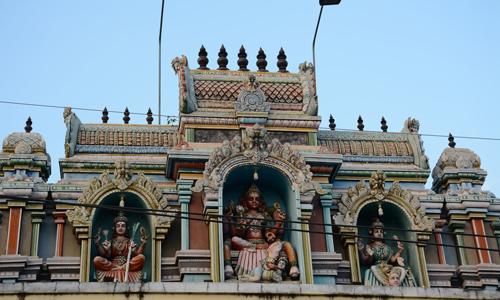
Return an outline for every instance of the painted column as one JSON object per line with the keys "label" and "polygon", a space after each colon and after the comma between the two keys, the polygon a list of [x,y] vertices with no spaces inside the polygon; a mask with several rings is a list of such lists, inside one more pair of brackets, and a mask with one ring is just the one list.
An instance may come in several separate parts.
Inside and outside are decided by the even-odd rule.
{"label": "painted column", "polygon": [[358,235],[357,228],[352,228],[340,227],[341,241],[343,243],[343,247],[346,248],[347,256],[350,263],[351,271],[351,284],[362,284],[362,280],[360,272],[360,267],[358,253],[357,242],[355,237],[352,237],[352,235]]}
{"label": "painted column", "polygon": [[[219,227],[217,222],[209,222],[212,221],[217,221],[217,217],[207,217],[209,224],[209,241],[211,256],[211,263],[210,267],[211,279],[214,282],[220,282],[221,278],[219,272],[220,267],[219,262],[219,248],[218,227]],[[219,211],[215,208],[204,209],[206,214],[218,215]]]}
{"label": "painted column", "polygon": [[[455,235],[455,241],[458,246],[464,246],[464,241],[462,233],[464,233],[464,231],[465,221],[453,220],[452,219],[449,223],[449,227],[453,232]],[[463,248],[458,248],[459,264],[460,265],[468,265],[468,262],[465,249]]]}
{"label": "painted column", "polygon": [[39,233],[40,229],[40,225],[42,221],[46,216],[45,212],[33,212],[31,213],[32,221],[32,236],[31,243],[30,256],[38,256]]}
{"label": "painted column", "polygon": [[426,244],[429,240],[431,235],[431,233],[426,234],[422,233],[418,233],[420,234],[417,234],[417,239],[418,241],[424,243],[422,244],[418,243],[417,246],[418,255],[422,279],[422,283],[423,287],[430,287],[430,283],[428,273],[426,262],[425,254],[425,250]]}
{"label": "painted column", "polygon": [[[471,221],[473,233],[475,235],[474,238],[475,243],[476,247],[481,248],[488,248],[488,245],[486,237],[482,236],[476,236],[479,235],[485,235],[485,230],[483,220],[478,218],[472,218]],[[478,259],[479,257],[479,263],[491,263],[491,259],[490,252],[487,250],[481,250],[477,249]]]}
{"label": "painted column", "polygon": [[54,213],[53,211],[53,217],[55,221],[57,227],[56,242],[55,253],[55,257],[62,257],[64,227],[65,222],[66,212],[59,211],[55,211]]}
{"label": "painted column", "polygon": [[493,234],[495,235],[497,239],[498,247],[500,250],[500,221],[496,221],[498,222],[491,222],[490,225],[491,226],[493,230]]}
{"label": "painted column", "polygon": [[[176,184],[176,188],[178,193],[179,198],[179,202],[181,206],[181,212],[189,212],[189,206],[191,199],[192,193],[190,189],[193,184],[193,180],[177,180]],[[181,249],[184,250],[189,249],[189,241],[190,237],[189,232],[189,219],[181,219]],[[180,214],[184,217],[189,217],[189,214]]]}
{"label": "painted column", "polygon": [[304,264],[305,270],[301,270],[302,274],[301,276],[303,279],[304,283],[309,284],[313,284],[313,273],[312,260],[310,240],[309,225],[308,223],[312,214],[311,212],[306,212],[302,211],[301,216],[301,220],[299,221],[305,222],[301,224],[301,229],[303,230],[302,235],[303,246],[304,260]]}
{"label": "painted column", "polygon": [[[434,233],[436,241],[437,244],[441,245],[443,244],[442,237],[441,233],[438,232],[442,232],[442,228],[445,223],[445,220],[435,220],[435,230],[434,228],[435,233]],[[446,260],[443,246],[437,246],[438,256],[440,264],[446,264]]]}
{"label": "painted column", "polygon": [[[330,192],[328,194],[320,196],[320,200],[323,212],[324,222],[325,223],[324,230],[325,233],[333,233],[332,229],[331,222],[331,218],[330,211],[333,197]],[[326,244],[327,252],[334,252],[333,234],[325,234],[325,240]],[[332,184],[321,184],[321,186],[325,191],[331,191],[332,187]]]}
{"label": "painted column", "polygon": [[20,235],[22,216],[22,211],[26,204],[25,202],[17,201],[8,201],[8,207],[10,208],[9,215],[9,223],[7,240],[6,253],[8,255],[13,255],[18,254],[19,247]]}

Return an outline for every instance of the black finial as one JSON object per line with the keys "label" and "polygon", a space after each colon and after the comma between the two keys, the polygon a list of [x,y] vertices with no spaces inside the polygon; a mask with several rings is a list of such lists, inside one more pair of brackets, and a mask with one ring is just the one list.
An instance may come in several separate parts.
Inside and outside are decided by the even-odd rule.
{"label": "black finial", "polygon": [[24,128],[26,132],[26,133],[30,133],[32,129],[31,124],[32,126],[32,122],[31,117],[29,117],[26,122],[26,126]]}
{"label": "black finial", "polygon": [[128,108],[127,106],[124,113],[123,121],[124,119],[124,124],[128,124],[130,120],[129,114],[130,115]]}
{"label": "black finial", "polygon": [[329,126],[332,131],[334,131],[336,127],[335,120],[330,113],[329,124],[330,122]]}
{"label": "black finial", "polygon": [[227,67],[228,62],[227,55],[228,55],[224,46],[225,45],[222,45],[218,54],[219,57],[217,61],[219,68],[216,70],[229,70]]}
{"label": "black finial", "polygon": [[359,131],[363,131],[364,128],[363,121],[362,117],[359,115],[358,121],[357,119],[358,124],[357,129],[358,127]]}
{"label": "black finial", "polygon": [[208,54],[203,45],[202,45],[199,52],[198,64],[201,66],[197,69],[204,70],[208,70],[210,69],[206,67],[209,61],[209,60],[207,57]]}
{"label": "black finial", "polygon": [[238,66],[240,67],[238,71],[242,71],[246,72],[251,70],[247,69],[248,61],[246,58],[247,56],[245,49],[242,45],[239,51],[238,56],[239,58],[237,62]]}
{"label": "black finial", "polygon": [[152,116],[153,115],[151,109],[152,108],[149,108],[147,113],[147,117],[146,120],[148,124],[152,124],[152,123],[154,119]]}
{"label": "black finial", "polygon": [[279,69],[278,72],[283,73],[288,73],[290,72],[286,70],[288,63],[286,60],[286,56],[284,51],[283,48],[281,48],[277,57],[278,59],[277,65]]}
{"label": "black finial", "polygon": [[456,144],[454,141],[454,138],[450,132],[449,134],[449,138],[448,136],[449,144],[448,144],[451,148],[455,148]]}
{"label": "black finial", "polygon": [[257,58],[258,59],[256,63],[259,72],[269,72],[266,68],[267,64],[268,64],[266,60],[266,56],[262,48],[261,47],[258,53]]}
{"label": "black finial", "polygon": [[107,108],[105,107],[103,111],[102,112],[102,118],[101,116],[102,122],[106,124],[108,121],[109,120]]}
{"label": "black finial", "polygon": [[387,132],[388,126],[386,125],[387,123],[384,117],[382,117],[381,124],[382,124],[381,128],[383,132]]}

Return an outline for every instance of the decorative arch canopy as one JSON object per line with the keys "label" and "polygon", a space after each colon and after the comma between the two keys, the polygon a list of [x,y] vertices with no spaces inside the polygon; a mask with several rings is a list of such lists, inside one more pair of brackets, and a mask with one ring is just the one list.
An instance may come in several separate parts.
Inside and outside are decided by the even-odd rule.
{"label": "decorative arch canopy", "polygon": [[[147,178],[143,172],[139,173],[135,181],[131,181],[133,173],[130,164],[123,160],[115,162],[114,180],[110,177],[108,169],[104,171],[99,178],[93,177],[89,185],[83,190],[83,194],[78,199],[78,203],[83,204],[97,205],[106,196],[113,193],[127,191],[138,195],[145,203],[148,209],[161,209],[165,211],[164,216],[154,216],[152,220],[155,226],[163,226],[170,227],[171,222],[175,219],[174,216],[177,210],[169,208],[167,199],[162,196],[161,189],[157,188],[152,178]],[[75,206],[75,208],[66,211],[69,222],[75,225],[82,225],[91,222],[95,212],[96,207]]]}
{"label": "decorative arch canopy", "polygon": [[372,174],[369,182],[370,190],[366,185],[363,179],[354,186],[350,186],[347,193],[342,194],[341,201],[338,206],[340,211],[332,218],[336,225],[356,225],[358,220],[359,214],[362,208],[366,205],[373,202],[389,202],[399,207],[404,211],[411,223],[414,230],[431,231],[435,228],[434,220],[428,218],[425,214],[425,208],[421,206],[418,198],[414,197],[409,189],[403,189],[398,181],[394,181],[391,187],[387,192],[385,189],[385,183],[386,175],[380,170]]}

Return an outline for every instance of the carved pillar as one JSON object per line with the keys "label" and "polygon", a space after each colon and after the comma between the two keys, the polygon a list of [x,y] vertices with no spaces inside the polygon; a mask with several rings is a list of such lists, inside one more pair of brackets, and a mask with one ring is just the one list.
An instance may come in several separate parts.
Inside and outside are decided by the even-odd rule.
{"label": "carved pillar", "polygon": [[443,246],[439,246],[443,244],[442,240],[442,236],[440,232],[442,232],[442,228],[445,223],[445,220],[435,220],[435,224],[436,226],[434,230],[435,231],[434,236],[435,234],[436,244],[440,244],[437,248],[439,260],[440,264],[446,264],[446,260]]}
{"label": "carved pillar", "polygon": [[[482,236],[476,236],[479,235],[486,235],[483,220],[478,218],[472,218],[471,221],[473,234],[475,234],[474,239],[476,247],[481,248],[488,248],[488,245],[486,237]],[[491,263],[491,259],[490,252],[487,250],[482,250],[476,249],[478,255],[479,263]]]}
{"label": "carved pillar", "polygon": [[90,264],[89,266],[90,254],[90,247],[92,243],[90,243],[90,222],[85,222],[87,223],[74,225],[74,229],[75,235],[77,239],[81,246],[80,265],[80,282],[88,282],[89,280]]}
{"label": "carved pillar", "polygon": [[[222,278],[221,273],[222,268],[220,265],[221,261],[220,256],[223,253],[218,249],[222,244],[219,240],[219,224],[217,223],[218,217],[205,216],[205,218],[209,227],[209,243],[211,260],[210,261],[210,277],[213,282],[221,282]],[[222,200],[219,201],[220,196],[219,191],[215,191],[210,188],[204,188],[204,192],[202,200],[204,204],[204,213],[211,215],[220,215],[219,206],[219,202],[222,203]]]}
{"label": "carved pillar", "polygon": [[32,235],[30,252],[30,256],[38,256],[38,249],[39,237],[40,225],[42,221],[46,216],[45,212],[33,212],[31,213],[32,221]]}
{"label": "carved pillar", "polygon": [[21,201],[8,201],[8,207],[10,208],[9,217],[9,223],[7,240],[6,253],[8,255],[13,255],[18,254],[19,246],[20,235],[22,216],[22,211],[26,204],[25,202]]}
{"label": "carved pillar", "polygon": [[[179,202],[181,206],[181,212],[189,212],[189,205],[191,200],[192,192],[190,189],[193,184],[193,180],[177,180],[176,184],[176,188],[178,192],[179,198]],[[189,241],[190,237],[189,232],[189,219],[181,219],[181,249],[184,250],[189,249]],[[185,217],[189,217],[189,214],[182,214],[181,216]]]}
{"label": "carved pillar", "polygon": [[55,251],[55,257],[61,257],[62,255],[63,242],[64,232],[64,226],[65,222],[66,212],[60,211],[57,211],[53,212],[53,217],[55,221],[57,228],[56,240]]}
{"label": "carved pillar", "polygon": [[430,283],[429,278],[428,271],[426,263],[425,252],[426,243],[430,240],[431,233],[420,233],[418,234],[417,235],[417,240],[423,244],[417,242],[417,248],[420,267],[421,271],[422,279],[422,283],[423,287],[430,287]]}
{"label": "carved pillar", "polygon": [[301,270],[302,272],[302,279],[303,283],[310,284],[314,284],[313,277],[312,259],[311,250],[310,239],[309,226],[310,225],[306,223],[310,220],[312,213],[310,212],[306,212],[302,211],[301,216],[301,221],[304,222],[301,226],[302,231],[302,239],[304,258],[304,266],[305,270]]}
{"label": "carved pillar", "polygon": [[341,241],[346,249],[347,257],[350,263],[351,269],[351,284],[362,284],[358,254],[356,238],[351,235],[358,235],[357,229],[351,228],[340,227]]}
{"label": "carved pillar", "polygon": [[[324,230],[325,233],[332,233],[332,229],[331,222],[331,218],[330,211],[332,203],[332,197],[331,192],[329,192],[325,195],[320,196],[320,200],[323,212],[324,222],[325,223]],[[327,252],[334,252],[333,235],[331,234],[325,234],[325,240],[326,244]],[[321,184],[322,189],[327,191],[331,191],[332,187],[332,184]]]}
{"label": "carved pillar", "polygon": [[[453,232],[455,235],[455,241],[458,246],[464,246],[464,241],[462,233],[464,233],[464,231],[465,221],[453,220],[452,219],[449,223],[449,227]],[[466,252],[464,248],[458,248],[457,252],[458,250],[459,265],[468,265],[468,262]]]}

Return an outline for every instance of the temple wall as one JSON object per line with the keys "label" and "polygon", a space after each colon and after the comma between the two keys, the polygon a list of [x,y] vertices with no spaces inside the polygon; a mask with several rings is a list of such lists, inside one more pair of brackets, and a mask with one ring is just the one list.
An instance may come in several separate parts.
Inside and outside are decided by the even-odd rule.
{"label": "temple wall", "polygon": [[[479,262],[477,252],[475,249],[466,249],[467,258],[468,262],[468,265],[477,265]],[[464,241],[464,245],[469,246],[475,246],[474,236],[463,236]],[[473,234],[472,227],[470,221],[467,221],[464,228],[464,232],[467,234]]]}
{"label": "temple wall", "polygon": [[[487,238],[488,248],[494,250],[498,250],[498,242],[496,238]],[[495,264],[500,264],[500,257],[499,252],[495,251],[490,251],[491,262]],[[485,222],[484,226],[485,228],[485,235],[494,236],[493,231],[490,225],[492,223],[490,222]]]}
{"label": "temple wall", "polygon": [[2,214],[0,228],[0,255],[2,255],[6,253],[7,238],[8,233],[9,215],[9,210],[2,210],[0,211]]}
{"label": "temple wall", "polygon": [[177,251],[181,249],[181,219],[177,218],[176,218],[172,224],[168,234],[165,239],[162,243],[162,249],[161,253],[162,257],[174,257]]}
{"label": "temple wall", "polygon": [[[325,234],[318,234],[310,233],[311,251],[314,252],[325,252],[327,251],[325,238]],[[309,222],[316,223],[324,223],[323,214],[322,208],[319,199],[319,195],[316,195],[313,199],[312,203],[313,205],[313,209],[311,218]],[[312,231],[317,231],[324,232],[324,226],[316,225],[310,225],[309,229]]]}
{"label": "temple wall", "polygon": [[[63,247],[62,256],[77,257],[81,256],[80,255],[81,251],[80,245],[78,244],[76,239],[73,233],[73,226],[67,222],[64,224],[64,228]],[[55,221],[51,218],[49,220],[53,222]]]}
{"label": "temple wall", "polygon": [[[203,222],[192,220],[191,219],[189,223],[190,243],[190,249],[194,249],[209,250],[209,239],[208,226]],[[202,213],[203,211],[203,204],[201,199],[202,193],[193,193],[191,201],[189,205],[189,212]],[[197,216],[192,215],[196,218]]]}
{"label": "temple wall", "polygon": [[31,212],[26,210],[23,210],[23,212],[21,222],[22,222],[21,229],[18,254],[25,255],[29,256],[30,254],[31,240],[32,231],[31,216]]}
{"label": "temple wall", "polygon": [[243,299],[249,300],[254,299],[278,299],[282,300],[289,299],[299,300],[306,299],[335,299],[339,300],[348,299],[354,300],[369,299],[384,299],[400,299],[404,295],[407,300],[420,299],[498,299],[498,292],[487,290],[437,289],[417,288],[401,288],[374,286],[365,286],[327,285],[310,285],[285,283],[281,284],[240,283],[208,283],[204,282],[192,283],[152,283],[136,284],[104,283],[72,283],[59,282],[51,283],[5,284],[0,292],[0,300],[18,300],[23,299],[32,300],[99,300],[104,298],[109,300],[128,299],[150,300],[181,299],[190,299],[201,297],[206,300]]}

